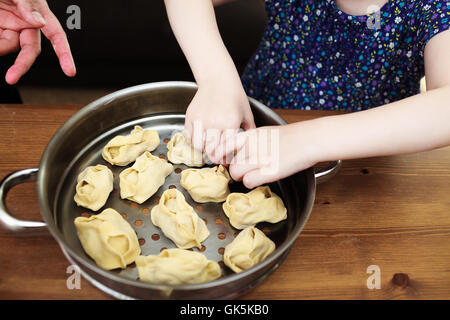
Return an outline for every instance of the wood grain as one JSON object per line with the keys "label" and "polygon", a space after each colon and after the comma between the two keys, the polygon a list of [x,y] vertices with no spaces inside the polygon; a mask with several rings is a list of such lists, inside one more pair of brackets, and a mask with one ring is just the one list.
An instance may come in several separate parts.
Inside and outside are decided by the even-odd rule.
{"label": "wood grain", "polygon": [[[450,147],[438,150],[409,155],[345,161],[339,175],[318,187],[314,208],[310,219],[282,266],[262,284],[242,298],[247,299],[450,299]],[[38,236],[16,236],[0,228],[0,299],[111,299],[83,279],[80,290],[69,290],[66,286],[68,263],[57,244],[49,234]],[[0,179],[15,170],[38,166],[40,157],[46,145],[56,131],[79,107],[40,105],[0,105]],[[34,183],[27,183],[13,188],[7,198],[8,209],[16,216],[23,219],[40,220],[40,215]],[[335,113],[312,111],[279,110],[279,114],[289,122],[305,120]],[[366,271],[369,265],[379,265],[381,272],[381,289],[369,290],[365,284],[369,275]]]}

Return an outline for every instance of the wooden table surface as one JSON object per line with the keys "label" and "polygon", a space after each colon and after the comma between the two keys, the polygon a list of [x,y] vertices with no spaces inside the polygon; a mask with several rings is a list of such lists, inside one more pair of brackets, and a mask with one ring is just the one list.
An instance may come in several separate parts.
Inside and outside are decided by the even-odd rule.
{"label": "wooden table surface", "polygon": [[[345,161],[339,174],[331,180],[318,186],[315,203],[310,220],[295,243],[289,255],[277,271],[259,286],[242,298],[251,299],[450,299],[450,147],[430,152],[409,155]],[[68,290],[66,286],[68,263],[54,239],[49,234],[38,236],[16,236],[0,228],[0,299],[110,299],[82,278],[81,289]],[[0,179],[12,171],[38,166],[42,152],[54,133],[80,107],[40,105],[0,105]],[[17,217],[30,220],[40,220],[40,215],[34,183],[26,183],[12,189],[7,198],[8,209]],[[313,111],[292,111],[278,111],[289,122],[309,119],[332,113]],[[367,268],[374,264],[380,268],[381,289],[368,289],[367,284],[368,277]]]}

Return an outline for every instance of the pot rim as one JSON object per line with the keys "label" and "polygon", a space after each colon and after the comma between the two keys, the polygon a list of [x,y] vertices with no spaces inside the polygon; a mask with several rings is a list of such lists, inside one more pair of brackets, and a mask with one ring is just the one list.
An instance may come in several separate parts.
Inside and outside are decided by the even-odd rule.
{"label": "pot rim", "polygon": [[[196,89],[197,85],[193,82],[179,81],[166,81],[143,84],[119,90],[100,98],[90,103],[77,112],[58,129],[47,145],[40,160],[37,182],[37,189],[39,205],[41,210],[41,214],[47,226],[47,228],[58,243],[69,255],[77,257],[83,268],[87,268],[91,271],[111,281],[120,283],[125,285],[155,290],[192,290],[212,288],[234,282],[244,278],[271,264],[290,248],[303,229],[310,216],[314,202],[316,190],[316,183],[314,173],[314,169],[310,168],[303,171],[306,175],[307,183],[312,186],[310,192],[306,198],[306,202],[304,208],[305,220],[286,239],[281,246],[277,247],[273,253],[263,261],[250,269],[205,283],[180,285],[163,285],[150,283],[126,278],[102,269],[92,261],[86,261],[71,249],[66,243],[62,233],[58,228],[53,218],[53,211],[45,201],[46,195],[44,181],[44,172],[49,164],[48,159],[58,141],[65,131],[76,123],[82,120],[85,116],[99,107],[106,105],[115,99],[142,92],[149,90],[167,88]],[[287,124],[280,116],[257,100],[249,97],[250,102],[261,111],[269,115],[281,125]]]}

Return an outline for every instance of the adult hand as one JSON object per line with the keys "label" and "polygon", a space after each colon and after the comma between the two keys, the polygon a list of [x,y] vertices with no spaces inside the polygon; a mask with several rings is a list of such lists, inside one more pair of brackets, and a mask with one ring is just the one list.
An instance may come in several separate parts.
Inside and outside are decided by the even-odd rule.
{"label": "adult hand", "polygon": [[0,0],[0,56],[16,51],[21,49],[14,63],[7,72],[5,78],[7,83],[14,84],[27,72],[41,51],[41,39],[40,30],[49,39],[59,60],[60,65],[63,71],[66,75],[71,77],[76,74],[76,70],[68,41],[64,31],[58,20],[49,8],[45,0]]}

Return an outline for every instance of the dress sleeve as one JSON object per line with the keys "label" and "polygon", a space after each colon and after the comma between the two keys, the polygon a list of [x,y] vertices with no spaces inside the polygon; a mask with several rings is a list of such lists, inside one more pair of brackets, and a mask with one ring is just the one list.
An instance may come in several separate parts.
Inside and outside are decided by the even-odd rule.
{"label": "dress sleeve", "polygon": [[416,15],[418,27],[417,34],[417,44],[420,49],[420,54],[423,56],[426,45],[433,37],[441,32],[448,30],[450,27],[450,0],[425,0],[423,1],[416,1]]}

